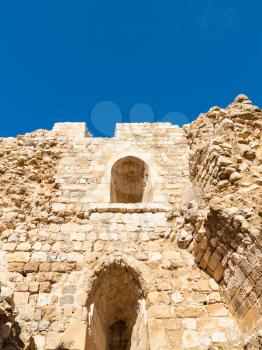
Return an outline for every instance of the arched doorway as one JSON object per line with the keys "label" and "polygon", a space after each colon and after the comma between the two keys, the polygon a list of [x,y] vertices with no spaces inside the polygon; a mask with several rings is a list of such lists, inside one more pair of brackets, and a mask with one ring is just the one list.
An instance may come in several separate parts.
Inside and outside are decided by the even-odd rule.
{"label": "arched doorway", "polygon": [[147,342],[147,328],[145,316],[145,308],[143,291],[136,274],[134,270],[122,263],[115,263],[104,267],[98,274],[93,284],[88,303],[89,319],[89,330],[87,339],[86,350],[144,350],[148,349]]}
{"label": "arched doorway", "polygon": [[111,178],[110,201],[113,203],[135,203],[148,202],[152,201],[152,187],[150,184],[150,180],[148,167],[144,161],[138,158],[132,156],[128,156],[118,160],[113,166],[111,172]]}

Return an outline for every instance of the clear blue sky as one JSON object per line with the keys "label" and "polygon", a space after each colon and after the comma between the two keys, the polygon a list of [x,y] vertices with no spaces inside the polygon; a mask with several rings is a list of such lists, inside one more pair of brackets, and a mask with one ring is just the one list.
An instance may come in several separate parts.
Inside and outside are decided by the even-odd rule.
{"label": "clear blue sky", "polygon": [[262,106],[262,0],[222,0],[218,1],[212,0],[131,0],[12,0],[0,2],[0,40],[1,44],[0,61],[0,136],[13,136],[41,128],[51,129],[54,122],[71,121],[86,121],[91,132],[95,135],[111,135],[116,121],[169,121],[180,124],[195,119],[198,114],[207,110],[214,105],[227,106],[239,92],[246,93],[255,104]]}

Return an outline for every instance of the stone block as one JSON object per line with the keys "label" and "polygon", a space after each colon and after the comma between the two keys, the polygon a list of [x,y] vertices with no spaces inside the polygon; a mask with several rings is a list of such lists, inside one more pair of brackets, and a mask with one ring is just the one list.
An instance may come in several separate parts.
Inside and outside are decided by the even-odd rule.
{"label": "stone block", "polygon": [[28,273],[33,272],[37,272],[39,268],[39,263],[33,262],[27,262],[24,266],[24,272]]}
{"label": "stone block", "polygon": [[167,319],[163,320],[164,326],[165,329],[168,330],[172,331],[176,330],[180,330],[181,328],[181,321],[180,319],[176,319],[170,318],[171,319]]}
{"label": "stone block", "polygon": [[162,257],[161,253],[157,252],[151,252],[153,253],[149,253],[149,261],[159,261],[163,258]]}
{"label": "stone block", "polygon": [[219,327],[223,328],[230,329],[234,328],[235,324],[234,319],[229,317],[219,317],[218,320],[218,327],[221,328]]}
{"label": "stone block", "polygon": [[39,282],[30,282],[29,289],[30,293],[38,293],[39,287]]}
{"label": "stone block", "polygon": [[192,330],[187,330],[183,332],[182,337],[182,343],[184,348],[195,348],[199,346],[199,344],[198,333],[196,331]]}
{"label": "stone block", "polygon": [[254,287],[255,285],[251,278],[249,277],[247,278],[246,278],[242,286],[244,289],[247,295],[248,294],[249,294]]}
{"label": "stone block", "polygon": [[239,266],[241,270],[242,270],[246,277],[249,275],[252,269],[252,267],[248,261],[246,260],[248,259],[242,258],[239,262]]}
{"label": "stone block", "polygon": [[245,281],[246,277],[244,273],[237,267],[234,272],[234,278],[238,286],[243,285],[241,284]]}
{"label": "stone block", "polygon": [[215,291],[219,291],[220,288],[217,282],[212,278],[210,279],[209,280],[209,284],[212,290]]}
{"label": "stone block", "polygon": [[75,298],[75,302],[79,305],[82,306],[86,306],[87,304],[87,300],[88,296],[87,293],[83,292],[79,293],[78,293]]}
{"label": "stone block", "polygon": [[171,295],[171,300],[173,304],[179,304],[183,302],[184,298],[182,294],[178,292],[173,292]]}
{"label": "stone block", "polygon": [[86,239],[86,233],[84,232],[73,232],[72,234],[71,232],[70,238],[73,242],[73,240],[78,241],[85,241]]}
{"label": "stone block", "polygon": [[36,251],[40,251],[42,247],[42,243],[38,241],[34,243],[32,247],[32,250]]}
{"label": "stone block", "polygon": [[29,261],[30,259],[30,253],[28,252],[17,252],[13,253],[7,254],[6,260],[9,262],[16,262],[25,263]]}
{"label": "stone block", "polygon": [[46,320],[41,320],[39,323],[39,331],[46,331],[48,330],[50,326],[50,322]]}
{"label": "stone block", "polygon": [[176,313],[177,317],[182,318],[194,318],[198,317],[202,315],[204,311],[204,308],[200,306],[193,306],[187,305],[189,306],[178,306],[176,309]]}
{"label": "stone block", "polygon": [[29,322],[27,321],[32,321],[34,317],[35,308],[33,306],[29,305],[24,305],[19,307],[19,319],[22,320]]}
{"label": "stone block", "polygon": [[77,290],[77,286],[73,284],[67,284],[66,286],[65,284],[62,290],[62,293],[65,294],[75,294]]}
{"label": "stone block", "polygon": [[261,273],[259,269],[256,267],[255,267],[251,270],[250,275],[250,276],[252,280],[255,284],[259,281],[261,277]]}
{"label": "stone block", "polygon": [[167,343],[166,334],[163,322],[162,320],[153,319],[149,319],[148,322],[149,341],[150,345],[150,350],[155,350],[166,349],[167,347]]}
{"label": "stone block", "polygon": [[46,282],[40,282],[39,287],[39,292],[42,293],[50,293],[51,291],[51,283],[48,281],[44,281]]}
{"label": "stone block", "polygon": [[213,342],[216,343],[222,343],[226,341],[226,334],[223,332],[214,332],[211,337]]}
{"label": "stone block", "polygon": [[45,339],[46,339],[44,335],[34,335],[33,337],[35,345],[37,350],[43,350],[47,349],[45,347]]}
{"label": "stone block", "polygon": [[8,270],[11,272],[23,273],[24,263],[23,263],[12,262],[8,263]]}
{"label": "stone block", "polygon": [[52,271],[52,263],[48,262],[42,262],[44,263],[40,263],[39,266],[39,271],[42,272],[47,272]]}
{"label": "stone block", "polygon": [[[48,332],[46,338],[46,342],[45,344],[46,350],[55,350],[59,348],[62,344],[62,335],[56,332]],[[77,349],[76,347],[75,349]]]}
{"label": "stone block", "polygon": [[[181,337],[180,331],[176,331],[167,329],[165,330],[166,334],[166,337],[167,345],[166,349],[180,349]],[[140,349],[146,349],[146,343],[143,348],[142,346]]]}
{"label": "stone block", "polygon": [[34,262],[45,262],[47,259],[47,254],[46,252],[38,251],[37,252],[33,252],[31,257],[31,261]]}
{"label": "stone block", "polygon": [[59,301],[60,306],[68,305],[69,304],[73,304],[74,300],[74,297],[71,295],[65,295],[61,297]]}
{"label": "stone block", "polygon": [[49,231],[53,233],[56,233],[60,231],[60,225],[55,224],[51,223],[49,226]]}
{"label": "stone block", "polygon": [[21,242],[23,243],[19,243],[16,248],[17,251],[25,251],[23,252],[31,251],[31,244],[28,242]]}
{"label": "stone block", "polygon": [[251,304],[248,298],[247,298],[243,300],[242,301],[242,302],[238,309],[236,311],[236,316],[241,319],[242,318],[245,316],[250,309],[251,308]]}
{"label": "stone block", "polygon": [[213,273],[213,275],[216,281],[219,282],[222,280],[224,273],[225,269],[223,265],[220,263],[218,263]]}
{"label": "stone block", "polygon": [[183,329],[184,328],[190,330],[196,330],[196,319],[194,318],[183,318],[181,321]]}
{"label": "stone block", "polygon": [[64,211],[66,208],[66,204],[62,203],[54,203],[52,207],[53,211],[56,212]]}
{"label": "stone block", "polygon": [[204,255],[205,251],[200,249],[197,253],[197,255],[195,257],[195,261],[196,263],[200,263],[200,262],[202,259]]}
{"label": "stone block", "polygon": [[4,243],[2,244],[2,248],[5,252],[6,251],[14,252],[16,248],[16,245],[18,244],[14,243]]}
{"label": "stone block", "polygon": [[221,261],[222,257],[222,256],[215,251],[211,256],[208,262],[208,267],[213,271],[215,270],[219,262]]}
{"label": "stone block", "polygon": [[28,292],[14,292],[14,301],[15,305],[19,306],[20,305],[24,305],[28,304],[29,297],[30,293]]}
{"label": "stone block", "polygon": [[70,223],[62,224],[61,227],[61,232],[70,233],[76,232],[80,231],[80,225],[79,225],[75,223],[69,222]]}
{"label": "stone block", "polygon": [[206,269],[208,265],[209,260],[211,255],[211,251],[207,249],[201,261],[200,262],[200,267],[204,269]]}
{"label": "stone block", "polygon": [[260,296],[262,292],[262,278],[256,283],[255,287],[255,291],[258,296]]}
{"label": "stone block", "polygon": [[223,304],[218,303],[216,304],[211,304],[206,306],[206,309],[209,316],[213,317],[213,316],[217,317],[222,316],[228,316],[228,311]]}
{"label": "stone block", "polygon": [[87,329],[87,325],[86,323],[82,321],[75,320],[70,322],[63,335],[63,346],[68,349],[77,350],[75,349],[81,350],[85,350],[86,341]]}
{"label": "stone block", "polygon": [[64,323],[60,321],[56,321],[56,322],[51,323],[51,330],[57,332],[64,332],[65,327]]}
{"label": "stone block", "polygon": [[45,306],[50,304],[51,300],[51,298],[52,298],[50,294],[46,293],[40,293],[38,294],[37,305],[40,306]]}
{"label": "stone block", "polygon": [[29,290],[29,282],[25,281],[21,282],[18,282],[16,285],[16,292],[25,292]]}
{"label": "stone block", "polygon": [[160,319],[165,318],[169,318],[170,316],[170,307],[169,305],[161,304],[157,304],[159,305],[154,305],[150,306],[148,310],[148,314],[150,318],[158,318]]}
{"label": "stone block", "polygon": [[207,248],[208,242],[207,238],[205,235],[200,242],[199,245],[200,249],[205,250]]}
{"label": "stone block", "polygon": [[82,242],[76,241],[74,241],[73,244],[73,251],[77,252],[81,252],[82,250]]}

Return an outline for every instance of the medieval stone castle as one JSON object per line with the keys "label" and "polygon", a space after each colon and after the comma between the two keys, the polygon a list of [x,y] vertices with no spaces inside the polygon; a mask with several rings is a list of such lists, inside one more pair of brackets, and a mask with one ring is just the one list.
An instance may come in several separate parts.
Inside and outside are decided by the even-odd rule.
{"label": "medieval stone castle", "polygon": [[90,136],[84,123],[57,123],[51,131],[41,130],[13,138],[0,138],[0,349],[75,350],[144,350],[261,349],[262,323],[262,110],[251,103],[246,96],[240,95],[225,109],[214,107],[183,128],[167,123],[117,124],[114,138],[94,138]]}

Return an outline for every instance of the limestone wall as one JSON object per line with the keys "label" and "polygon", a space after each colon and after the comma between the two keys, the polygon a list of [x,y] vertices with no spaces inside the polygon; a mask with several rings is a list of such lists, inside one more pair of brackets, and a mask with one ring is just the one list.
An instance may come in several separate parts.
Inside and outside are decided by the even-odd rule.
{"label": "limestone wall", "polygon": [[[70,328],[75,327],[77,332],[86,332],[87,322],[87,299],[95,279],[92,272],[102,270],[101,261],[108,257],[109,265],[118,259],[122,259],[124,263],[139,273],[146,298],[146,304],[150,349],[170,349],[188,347],[190,343],[203,347],[208,345],[213,341],[223,341],[233,339],[239,334],[233,319],[221,302],[217,284],[194,266],[194,261],[189,253],[177,251],[161,238],[162,230],[168,227],[164,214],[124,214],[116,216],[112,213],[93,213],[90,218],[90,223],[84,225],[73,223],[58,225],[50,225],[45,237],[32,245],[31,252],[7,252],[6,259],[19,261],[19,265],[25,276],[15,273],[11,275],[15,285],[14,301],[19,313],[17,319],[23,330],[21,336],[25,338],[31,333],[39,346],[45,343],[45,349],[54,349],[63,342],[68,349],[81,349],[83,338],[79,334],[73,338]],[[111,227],[106,234],[100,235],[98,225],[102,222]],[[46,252],[37,249],[46,244],[47,239],[50,249]],[[123,226],[130,225],[132,221],[132,231],[124,231]],[[140,223],[142,215],[147,215],[148,221]],[[146,228],[146,234],[140,242],[139,237]],[[12,272],[13,262],[9,262],[9,268]],[[115,282],[121,284],[121,280]]]}
{"label": "limestone wall", "polygon": [[[224,195],[215,200],[213,192],[221,189],[221,184],[211,170],[205,172],[206,164],[199,155],[201,139],[211,139],[200,120],[184,130],[168,123],[118,124],[114,138],[91,138],[84,123],[68,123],[56,124],[52,131],[39,131],[14,138],[0,140],[1,205],[0,220],[0,282],[7,285],[13,295],[17,324],[20,330],[15,347],[20,348],[55,350],[62,347],[73,350],[102,349],[119,341],[124,347],[127,341],[132,349],[156,350],[187,349],[206,349],[213,344],[235,342],[240,338],[249,318],[245,319],[240,330],[234,301],[244,288],[250,306],[244,316],[250,314],[257,332],[261,326],[260,306],[261,257],[259,242],[259,200],[254,200],[259,188],[259,164],[254,162],[259,156],[259,149],[255,141],[256,155],[243,171],[249,174],[251,184],[240,186],[242,179],[229,180]],[[119,160],[133,156],[144,162],[148,170],[144,188],[150,184],[151,198],[139,203],[110,203],[112,168]],[[248,201],[254,205],[253,211],[245,213],[246,219],[239,224],[239,213],[228,206],[230,193],[233,199],[242,188],[249,189],[245,192]],[[243,280],[238,271],[242,268],[239,260],[249,262],[249,271]],[[130,170],[130,179],[134,184],[136,171]],[[252,281],[252,289],[246,281]]]}
{"label": "limestone wall", "polygon": [[193,253],[196,257],[195,261],[221,284],[223,297],[230,310],[239,321],[243,330],[247,331],[252,326],[259,330],[262,326],[261,321],[262,263],[262,215],[261,211],[262,197],[261,183],[262,173],[262,150],[261,146],[262,128],[262,111],[257,107],[252,105],[246,96],[240,95],[234,102],[225,109],[214,107],[207,113],[201,116],[190,126],[186,127],[191,149],[190,165],[191,173],[191,178],[202,202],[202,211],[197,212],[198,218],[193,211],[188,210],[188,220],[194,233]]}

